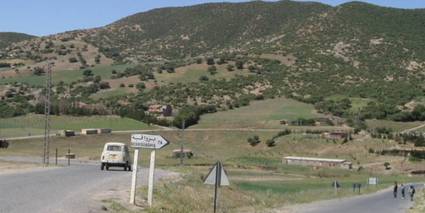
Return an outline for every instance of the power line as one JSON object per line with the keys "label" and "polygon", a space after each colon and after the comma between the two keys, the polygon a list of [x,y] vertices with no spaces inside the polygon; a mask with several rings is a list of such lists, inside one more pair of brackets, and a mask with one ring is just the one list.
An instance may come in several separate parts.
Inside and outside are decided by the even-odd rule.
{"label": "power line", "polygon": [[50,165],[49,164],[49,159],[50,139],[50,127],[51,129],[50,120],[51,99],[52,79],[52,67],[53,63],[49,62],[48,62],[46,78],[46,83],[45,94],[46,92],[45,99],[45,124],[44,137],[43,164],[46,166]]}

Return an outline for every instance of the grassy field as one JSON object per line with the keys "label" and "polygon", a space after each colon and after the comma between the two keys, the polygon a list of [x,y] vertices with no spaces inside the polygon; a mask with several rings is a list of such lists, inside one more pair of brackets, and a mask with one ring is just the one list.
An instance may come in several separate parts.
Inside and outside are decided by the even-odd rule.
{"label": "grassy field", "polygon": [[285,98],[277,98],[261,101],[254,101],[248,106],[227,111],[203,115],[198,125],[196,125],[192,128],[209,128],[214,127],[237,128],[282,128],[282,125],[278,122],[283,119],[292,120],[299,118],[312,118],[323,116],[317,113],[316,113],[313,106],[293,100]]}
{"label": "grassy field", "polygon": [[[384,127],[389,128],[395,131],[402,131],[404,130],[413,128],[424,124],[424,122],[416,121],[418,122],[400,122],[385,120],[367,120],[366,123],[368,127],[368,128],[373,129],[379,127]],[[425,129],[421,129],[424,130],[425,130]]]}
{"label": "grassy field", "polygon": [[101,91],[91,95],[90,98],[94,98],[92,99],[97,100],[104,98],[109,98],[123,96],[127,94],[129,94],[128,93],[127,89],[123,88],[117,88],[119,89],[114,89]]}
{"label": "grassy field", "polygon": [[[214,131],[208,131],[204,132],[188,130],[182,133],[166,131],[152,132],[152,134],[160,134],[171,142],[169,146],[157,151],[157,167],[178,171],[182,174],[182,178],[177,181],[164,181],[157,184],[155,191],[155,206],[146,212],[206,212],[211,210],[212,187],[203,184],[202,179],[207,173],[210,166],[218,160],[222,161],[228,173],[231,183],[231,187],[223,187],[221,193],[221,207],[227,212],[250,212],[290,204],[308,202],[315,200],[335,198],[330,183],[336,179],[342,183],[343,187],[337,196],[353,196],[351,185],[356,182],[365,183],[368,176],[378,176],[383,184],[376,188],[364,188],[363,193],[370,192],[390,185],[394,180],[403,181],[409,181],[414,180],[401,175],[395,162],[390,163],[395,170],[389,172],[384,170],[383,162],[390,161],[389,157],[367,153],[369,148],[377,149],[381,147],[394,146],[396,142],[370,139],[364,140],[358,139],[345,144],[299,134],[288,135],[277,139],[275,147],[267,147],[264,142],[278,132]],[[110,135],[80,136],[67,138],[63,137],[52,137],[51,150],[58,148],[60,157],[64,156],[69,146],[79,159],[98,160],[104,143],[112,141],[119,141],[129,144],[131,134],[114,134]],[[355,167],[364,166],[363,170],[351,170],[318,168],[286,165],[281,162],[283,156],[289,155],[342,158],[352,161]],[[40,156],[43,149],[42,139],[30,139],[32,140],[12,141],[8,150],[0,150],[0,155]],[[185,148],[193,150],[194,158],[184,160],[185,167],[178,167],[179,159],[172,158],[172,151],[179,148],[182,140]],[[142,210],[132,209],[126,209],[127,201],[121,203],[117,201],[108,201],[108,208],[113,212],[137,212]],[[254,148],[247,143],[247,138],[257,134],[262,142]],[[144,167],[148,166],[148,151],[142,149],[140,163]],[[139,195],[144,199],[146,189],[141,187]],[[376,167],[368,167],[369,163],[377,163]]]}
{"label": "grassy field", "polygon": [[207,71],[208,67],[206,64],[194,64],[186,66],[177,68],[175,73],[170,73],[164,72],[160,74],[155,72],[155,77],[160,85],[172,83],[181,83],[198,82],[201,76],[206,76],[210,79],[219,79],[223,78],[225,79],[229,79],[233,78],[238,75],[243,75],[241,76],[249,75],[249,71],[245,70],[236,70],[229,72],[226,68],[227,64],[220,65],[216,65],[217,69],[217,74],[212,75]]}
{"label": "grassy field", "polygon": [[[57,83],[61,81],[66,83],[70,83],[78,80],[83,78],[83,70],[65,70],[63,71],[54,72],[52,76],[53,83]],[[17,82],[25,83],[36,86],[41,86],[45,84],[45,76],[27,75],[22,75],[22,76],[11,78],[0,79],[0,84],[10,83]],[[100,65],[88,69],[92,70],[94,75],[98,75],[102,77],[102,79],[110,79],[112,75],[112,70],[122,71],[131,66],[132,65]]]}
{"label": "grassy field", "polygon": [[[83,128],[110,128],[114,130],[127,130],[152,129],[155,127],[151,127],[144,123],[132,119],[115,116],[84,116],[80,117],[66,116],[51,116],[51,121],[52,133],[58,130],[62,130],[66,129],[79,131]],[[12,137],[34,135],[44,134],[44,115],[29,114],[29,115],[18,117],[4,119],[0,119],[0,137]]]}
{"label": "grassy field", "polygon": [[325,98],[328,100],[342,100],[340,99],[348,98],[351,102],[351,107],[350,111],[353,113],[359,112],[363,107],[366,107],[369,102],[372,101],[371,99],[354,97],[349,97],[341,95],[335,95]]}
{"label": "grassy field", "polygon": [[408,213],[421,213],[425,212],[425,190],[421,189],[423,190],[418,190],[416,194],[415,204],[413,208],[408,211]]}

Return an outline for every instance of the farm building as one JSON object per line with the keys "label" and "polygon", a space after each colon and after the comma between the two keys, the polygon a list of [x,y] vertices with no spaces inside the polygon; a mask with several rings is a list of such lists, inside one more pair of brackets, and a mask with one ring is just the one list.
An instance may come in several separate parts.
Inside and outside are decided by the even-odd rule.
{"label": "farm building", "polygon": [[70,137],[75,136],[75,131],[71,130],[61,130],[63,131],[59,131],[59,135],[67,137]]}
{"label": "farm building", "polygon": [[99,128],[101,129],[96,129],[98,130],[98,134],[108,134],[112,133],[112,129],[106,128]]}
{"label": "farm building", "polygon": [[284,119],[282,120],[280,120],[280,124],[283,125],[288,126],[289,125],[289,121]]}
{"label": "farm building", "polygon": [[284,156],[282,164],[283,163],[290,165],[303,165],[307,166],[328,167],[338,167],[350,169],[352,168],[352,163],[344,159],[334,159],[322,158],[302,157],[298,157],[288,156],[290,157],[285,157]]}
{"label": "farm building", "polygon": [[171,105],[160,105],[156,104],[154,105],[150,105],[148,109],[148,112],[151,114],[159,114],[165,117],[171,116],[172,114],[172,109]]}
{"label": "farm building", "polygon": [[81,132],[82,135],[87,135],[98,134],[98,129],[82,129]]}

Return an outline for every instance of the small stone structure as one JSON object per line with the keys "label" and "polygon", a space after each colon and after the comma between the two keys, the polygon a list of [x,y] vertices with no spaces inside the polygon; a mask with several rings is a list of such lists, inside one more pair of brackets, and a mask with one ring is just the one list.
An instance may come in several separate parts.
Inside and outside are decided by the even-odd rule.
{"label": "small stone structure", "polygon": [[98,129],[82,129],[81,132],[82,135],[87,135],[98,134],[99,130],[98,132]]}

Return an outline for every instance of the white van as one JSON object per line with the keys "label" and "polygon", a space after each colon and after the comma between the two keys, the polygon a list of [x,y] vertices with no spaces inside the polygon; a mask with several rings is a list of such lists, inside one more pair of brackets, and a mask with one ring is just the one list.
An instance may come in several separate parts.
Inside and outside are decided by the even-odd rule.
{"label": "white van", "polygon": [[101,157],[101,170],[104,170],[105,166],[107,171],[108,169],[109,171],[109,167],[123,167],[125,171],[127,171],[125,170],[131,171],[131,163],[129,151],[128,146],[123,143],[111,142],[105,144],[103,150]]}

